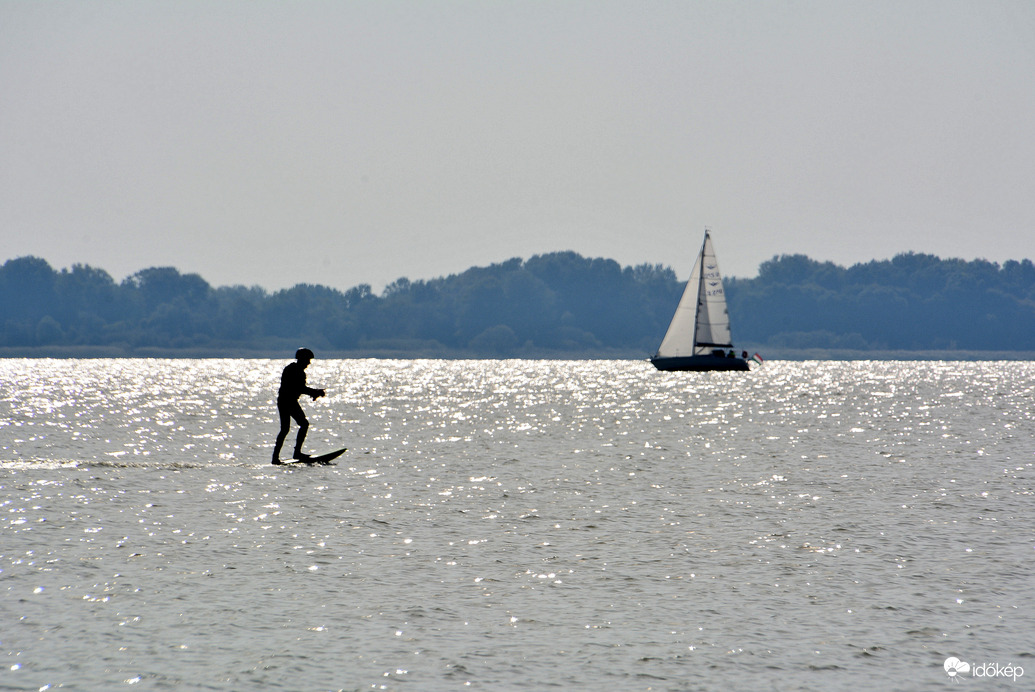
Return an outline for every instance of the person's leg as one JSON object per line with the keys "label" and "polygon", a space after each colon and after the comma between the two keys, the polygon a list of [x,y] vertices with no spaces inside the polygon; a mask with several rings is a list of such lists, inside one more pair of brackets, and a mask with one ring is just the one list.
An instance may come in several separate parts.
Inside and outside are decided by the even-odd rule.
{"label": "person's leg", "polygon": [[280,429],[276,439],[273,455],[273,463],[279,463],[279,457],[282,447],[290,428],[291,413],[288,407],[280,402],[277,405],[280,423]]}
{"label": "person's leg", "polygon": [[291,417],[297,422],[298,427],[293,458],[302,458],[302,454],[301,450],[309,425],[309,423],[300,405],[296,402],[291,413]]}

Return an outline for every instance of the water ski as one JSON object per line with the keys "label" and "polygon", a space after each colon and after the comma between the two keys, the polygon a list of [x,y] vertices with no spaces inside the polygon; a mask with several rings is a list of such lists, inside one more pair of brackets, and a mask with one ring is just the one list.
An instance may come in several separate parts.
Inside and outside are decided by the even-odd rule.
{"label": "water ski", "polygon": [[348,448],[341,448],[341,449],[317,456],[308,457],[300,459],[293,459],[281,461],[280,465],[333,465],[331,462],[345,452]]}

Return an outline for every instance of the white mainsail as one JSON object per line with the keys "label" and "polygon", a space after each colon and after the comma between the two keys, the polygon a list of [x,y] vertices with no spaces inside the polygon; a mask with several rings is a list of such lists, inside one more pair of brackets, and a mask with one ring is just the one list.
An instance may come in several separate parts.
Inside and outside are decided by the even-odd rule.
{"label": "white mainsail", "polygon": [[717,348],[732,348],[730,326],[722,280],[709,232],[705,231],[704,241],[678,306],[664,338],[658,350],[657,357],[683,357],[708,353]]}

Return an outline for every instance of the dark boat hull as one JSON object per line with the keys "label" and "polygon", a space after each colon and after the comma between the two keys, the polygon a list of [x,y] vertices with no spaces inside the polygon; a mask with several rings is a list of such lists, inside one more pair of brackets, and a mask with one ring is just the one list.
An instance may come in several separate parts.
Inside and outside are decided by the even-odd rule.
{"label": "dark boat hull", "polygon": [[651,362],[659,371],[749,371],[748,361],[738,357],[729,357],[713,355],[700,355],[684,357],[651,357]]}

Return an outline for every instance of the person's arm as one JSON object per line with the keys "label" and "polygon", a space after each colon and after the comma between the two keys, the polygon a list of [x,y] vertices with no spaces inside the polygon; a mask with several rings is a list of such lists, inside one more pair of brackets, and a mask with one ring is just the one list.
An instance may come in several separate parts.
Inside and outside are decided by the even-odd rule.
{"label": "person's arm", "polygon": [[325,395],[325,390],[309,387],[306,382],[306,374],[304,370],[301,370],[301,375],[299,383],[300,387],[299,391],[312,397],[314,400]]}

